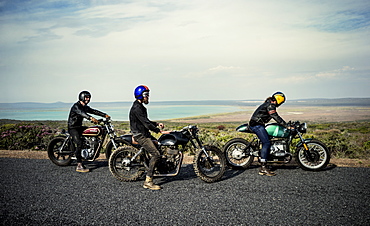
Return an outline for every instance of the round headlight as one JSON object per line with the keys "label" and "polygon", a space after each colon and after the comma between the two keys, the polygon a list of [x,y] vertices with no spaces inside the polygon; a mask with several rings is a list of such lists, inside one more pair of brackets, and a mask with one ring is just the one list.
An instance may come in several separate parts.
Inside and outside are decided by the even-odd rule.
{"label": "round headlight", "polygon": [[307,131],[307,123],[302,123],[299,127],[299,132],[304,133]]}

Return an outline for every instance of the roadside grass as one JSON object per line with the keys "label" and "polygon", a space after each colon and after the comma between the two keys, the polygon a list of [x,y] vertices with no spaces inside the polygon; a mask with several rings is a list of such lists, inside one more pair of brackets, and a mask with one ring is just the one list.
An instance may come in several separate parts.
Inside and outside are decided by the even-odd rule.
{"label": "roadside grass", "polygon": [[[313,138],[321,141],[326,144],[334,158],[370,159],[370,121],[360,121],[356,122],[317,123],[314,122],[308,123],[308,129],[306,134],[304,134],[304,138]],[[0,120],[0,149],[7,150],[45,150],[50,139],[59,134],[62,129],[66,129],[67,121],[27,121],[5,120]],[[196,123],[200,131],[200,137],[204,143],[218,146],[220,149],[229,140],[233,138],[239,138],[252,139],[253,134],[249,134],[237,132],[234,128],[246,122],[234,122],[226,123],[215,122],[211,123]],[[124,121],[114,121],[113,124],[115,128],[117,135],[121,135],[129,133],[129,123]],[[166,126],[166,130],[179,130],[188,124],[177,122],[165,121]],[[92,123],[86,122],[87,127]],[[192,152],[191,148],[189,151]]]}

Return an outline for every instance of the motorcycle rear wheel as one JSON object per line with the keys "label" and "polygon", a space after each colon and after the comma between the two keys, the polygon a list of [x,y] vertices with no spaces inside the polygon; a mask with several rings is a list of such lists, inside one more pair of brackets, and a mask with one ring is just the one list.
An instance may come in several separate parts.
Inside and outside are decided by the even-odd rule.
{"label": "motorcycle rear wheel", "polygon": [[145,171],[145,168],[140,154],[135,159],[131,159],[137,154],[138,150],[132,147],[128,146],[123,146],[118,148],[112,154],[109,159],[109,169],[113,176],[117,179],[121,181],[128,182],[135,181],[141,177]]}
{"label": "motorcycle rear wheel", "polygon": [[249,167],[252,163],[254,159],[254,157],[246,154],[246,150],[243,150],[250,144],[245,139],[239,138],[236,138],[232,139],[226,143],[223,149],[223,151],[225,155],[226,161],[229,166],[234,169],[245,169]]}
{"label": "motorcycle rear wheel", "polygon": [[312,140],[306,143],[309,149],[308,153],[307,154],[303,146],[299,146],[296,151],[295,156],[295,158],[298,164],[303,170],[312,171],[319,171],[325,168],[328,164],[330,160],[330,153],[326,145],[321,142],[317,140]]}
{"label": "motorcycle rear wheel", "polygon": [[56,137],[50,141],[47,150],[48,156],[51,161],[56,165],[61,166],[67,166],[71,164],[72,160],[73,150],[70,142],[67,142],[63,149],[64,150],[60,150],[61,146],[62,146],[66,139],[65,137]]}
{"label": "motorcycle rear wheel", "polygon": [[209,156],[209,159],[202,150],[197,152],[194,158],[193,164],[194,170],[197,176],[202,180],[208,183],[216,182],[217,181],[221,179],[226,169],[226,162],[225,157],[220,149],[214,146],[205,146],[206,151]]}
{"label": "motorcycle rear wheel", "polygon": [[[115,149],[113,143],[110,141],[107,145],[106,149],[105,150],[105,155],[107,160],[109,160],[109,159],[111,155],[114,151]],[[115,141],[115,143],[117,147],[117,148],[122,146],[126,145],[126,143],[123,139],[117,138],[113,140]]]}

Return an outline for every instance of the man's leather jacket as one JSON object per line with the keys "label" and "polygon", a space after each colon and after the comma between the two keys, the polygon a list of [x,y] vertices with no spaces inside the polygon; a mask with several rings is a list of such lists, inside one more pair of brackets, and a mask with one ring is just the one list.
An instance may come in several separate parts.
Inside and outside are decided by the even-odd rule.
{"label": "man's leather jacket", "polygon": [[148,138],[151,137],[150,131],[152,131],[158,133],[160,132],[160,130],[157,126],[157,122],[154,122],[148,119],[147,110],[143,105],[143,104],[136,100],[133,104],[130,110],[129,116],[131,133],[135,136],[140,135],[140,134]]}
{"label": "man's leather jacket", "polygon": [[88,113],[104,117],[106,116],[106,114],[98,110],[90,108],[88,105],[82,105],[79,100],[72,106],[69,114],[68,123],[68,129],[71,129],[81,127],[84,118],[89,120],[91,116],[86,113]]}
{"label": "man's leather jacket", "polygon": [[250,126],[263,125],[265,125],[265,123],[268,123],[272,118],[279,124],[284,126],[285,127],[287,126],[286,122],[279,116],[276,110],[276,105],[269,100],[268,100],[265,102],[256,109],[251,118],[250,122]]}

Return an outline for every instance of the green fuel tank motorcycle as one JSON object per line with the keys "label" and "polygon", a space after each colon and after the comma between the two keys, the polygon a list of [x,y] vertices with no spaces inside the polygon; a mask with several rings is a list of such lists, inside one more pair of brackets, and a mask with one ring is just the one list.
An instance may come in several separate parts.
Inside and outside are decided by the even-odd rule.
{"label": "green fuel tank motorcycle", "polygon": [[[294,156],[297,163],[302,170],[315,171],[319,171],[325,168],[328,164],[330,160],[330,154],[328,149],[325,144],[320,141],[313,139],[303,139],[302,134],[306,133],[307,128],[307,124],[296,121],[289,124],[293,129],[288,129],[276,123],[267,124],[265,128],[270,138],[271,146],[268,159],[268,163],[280,163],[285,164],[291,162]],[[252,163],[255,157],[260,158],[260,153],[262,144],[256,135],[251,142],[241,138],[236,138],[232,139],[226,143],[223,149],[228,165],[236,169],[244,169],[249,167]],[[248,124],[244,124],[236,128],[237,131],[247,133],[254,133],[250,129]],[[292,141],[295,139],[299,139],[296,145],[292,146]]]}

